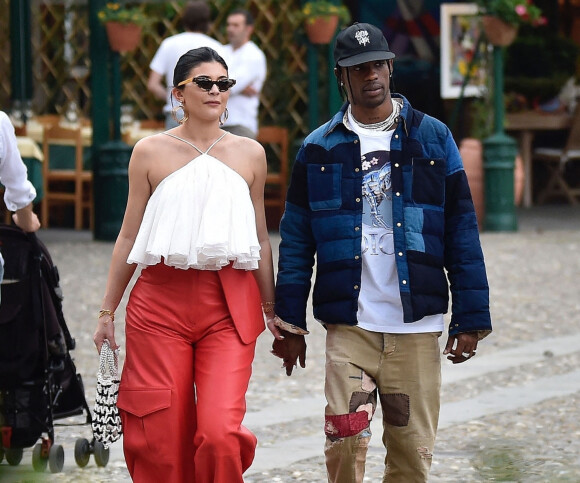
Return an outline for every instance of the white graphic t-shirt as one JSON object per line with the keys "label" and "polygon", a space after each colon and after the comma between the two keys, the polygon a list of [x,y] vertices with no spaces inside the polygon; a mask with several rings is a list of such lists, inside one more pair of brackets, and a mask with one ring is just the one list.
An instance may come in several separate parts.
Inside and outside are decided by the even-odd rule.
{"label": "white graphic t-shirt", "polygon": [[385,333],[410,333],[437,332],[443,330],[443,314],[428,316],[414,323],[404,323],[395,258],[393,232],[390,144],[394,130],[380,131],[361,128],[349,114],[349,123],[351,128],[360,138],[363,178],[362,193],[363,197],[362,236],[362,264],[361,287],[358,305],[358,325],[366,330]]}

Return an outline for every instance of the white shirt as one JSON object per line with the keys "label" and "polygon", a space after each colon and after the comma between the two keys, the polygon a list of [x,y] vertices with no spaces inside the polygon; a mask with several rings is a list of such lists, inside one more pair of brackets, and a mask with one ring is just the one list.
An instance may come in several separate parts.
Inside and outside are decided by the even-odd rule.
{"label": "white shirt", "polygon": [[164,107],[164,112],[170,112],[172,108],[171,103],[171,91],[173,87],[173,80],[174,70],[179,58],[190,50],[201,47],[209,47],[217,51],[220,56],[224,57],[224,46],[216,40],[204,34],[197,32],[184,32],[179,34],[174,35],[163,40],[159,48],[155,54],[150,64],[150,68],[157,73],[164,76],[167,87],[167,101]]}
{"label": "white shirt", "polygon": [[[6,206],[9,211],[15,211],[25,207],[31,203],[36,197],[36,191],[33,185],[27,178],[27,169],[19,153],[14,128],[7,114],[0,110],[0,181],[5,187],[4,199]],[[0,282],[3,276],[3,270],[4,260],[0,252]]]}
{"label": "white shirt", "polygon": [[36,197],[36,191],[33,185],[27,178],[27,169],[19,153],[14,128],[7,114],[0,110],[0,182],[5,186],[4,201],[9,211],[15,211],[25,207],[31,203]]}
{"label": "white shirt", "polygon": [[443,331],[444,323],[442,314],[428,316],[413,323],[404,323],[395,256],[393,234],[390,144],[394,130],[384,131],[365,129],[356,124],[353,118],[349,114],[349,124],[352,130],[358,134],[360,139],[363,179],[362,252],[361,290],[359,296],[357,317],[359,327],[369,331],[385,333],[418,333]]}
{"label": "white shirt", "polygon": [[260,92],[265,81],[267,72],[267,64],[265,55],[254,42],[248,41],[239,48],[234,50],[231,44],[225,45],[225,59],[228,65],[229,77],[236,79],[236,84],[231,90],[227,105],[228,113],[228,118],[224,125],[228,126],[241,125],[257,133],[258,127],[259,94],[254,96],[247,96],[242,94],[243,90],[250,85],[255,89]]}

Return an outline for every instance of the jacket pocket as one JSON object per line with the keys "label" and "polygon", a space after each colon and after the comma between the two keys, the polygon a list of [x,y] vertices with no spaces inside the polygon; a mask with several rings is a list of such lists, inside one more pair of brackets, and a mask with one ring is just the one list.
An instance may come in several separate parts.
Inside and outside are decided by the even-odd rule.
{"label": "jacket pocket", "polygon": [[442,206],[445,198],[445,183],[446,165],[445,160],[433,158],[413,158],[412,163],[412,198],[415,203]]}
{"label": "jacket pocket", "polygon": [[341,184],[342,182],[342,164],[311,164],[307,166],[307,178],[309,202],[310,208],[314,211],[340,209],[342,202]]}

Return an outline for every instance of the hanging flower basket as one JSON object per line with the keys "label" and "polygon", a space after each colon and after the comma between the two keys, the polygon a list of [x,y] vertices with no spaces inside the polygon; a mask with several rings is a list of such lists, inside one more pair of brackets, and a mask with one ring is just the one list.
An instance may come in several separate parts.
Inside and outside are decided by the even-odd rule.
{"label": "hanging flower basket", "polygon": [[509,46],[515,39],[518,32],[518,27],[507,23],[500,19],[494,16],[484,15],[482,18],[482,26],[488,40],[493,46]]}
{"label": "hanging flower basket", "polygon": [[339,15],[332,15],[330,16],[318,17],[305,20],[305,31],[310,42],[314,44],[328,44],[332,39],[337,28],[339,19]]}
{"label": "hanging flower basket", "polygon": [[113,21],[105,23],[105,26],[110,47],[114,52],[126,52],[134,50],[140,44],[142,27],[138,24],[114,22]]}

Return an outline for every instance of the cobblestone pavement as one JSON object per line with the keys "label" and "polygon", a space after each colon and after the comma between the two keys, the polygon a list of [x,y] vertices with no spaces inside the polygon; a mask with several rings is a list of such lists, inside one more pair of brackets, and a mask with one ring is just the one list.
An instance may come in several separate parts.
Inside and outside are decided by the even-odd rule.
{"label": "cobblestone pavement", "polygon": [[[477,357],[468,363],[456,366],[445,363],[443,368],[442,411],[430,482],[473,482],[496,481],[533,482],[580,482],[580,291],[577,279],[580,272],[580,210],[555,206],[524,211],[519,214],[520,228],[517,233],[483,233],[481,237],[488,269],[494,333],[480,344]],[[277,360],[269,352],[271,337],[265,333],[259,339],[251,384],[248,393],[248,412],[245,424],[257,434],[259,442],[255,463],[246,474],[246,482],[326,482],[323,454],[322,413],[323,409],[324,331],[315,322],[311,322],[306,369],[299,369],[290,379],[284,375]],[[103,291],[113,243],[92,241],[90,233],[50,230],[40,234],[60,271],[64,296],[64,311],[68,326],[78,343],[72,354],[85,382],[87,402],[93,405],[97,357],[92,341],[95,318]],[[74,442],[78,436],[91,437],[88,426],[58,426],[56,430],[57,442],[65,447],[66,459],[63,474],[35,474],[31,469],[31,451],[26,449],[21,466],[9,467],[5,461],[0,465],[0,482],[123,482],[130,481],[122,456],[121,444],[117,443],[112,447],[110,464],[99,469],[92,459],[84,470],[75,466],[73,454]],[[374,434],[368,457],[365,481],[380,482],[382,477],[384,452],[380,444],[380,421],[373,421]],[[117,325],[122,334],[123,316],[119,315]],[[273,246],[277,246],[277,235],[272,235]]]}

